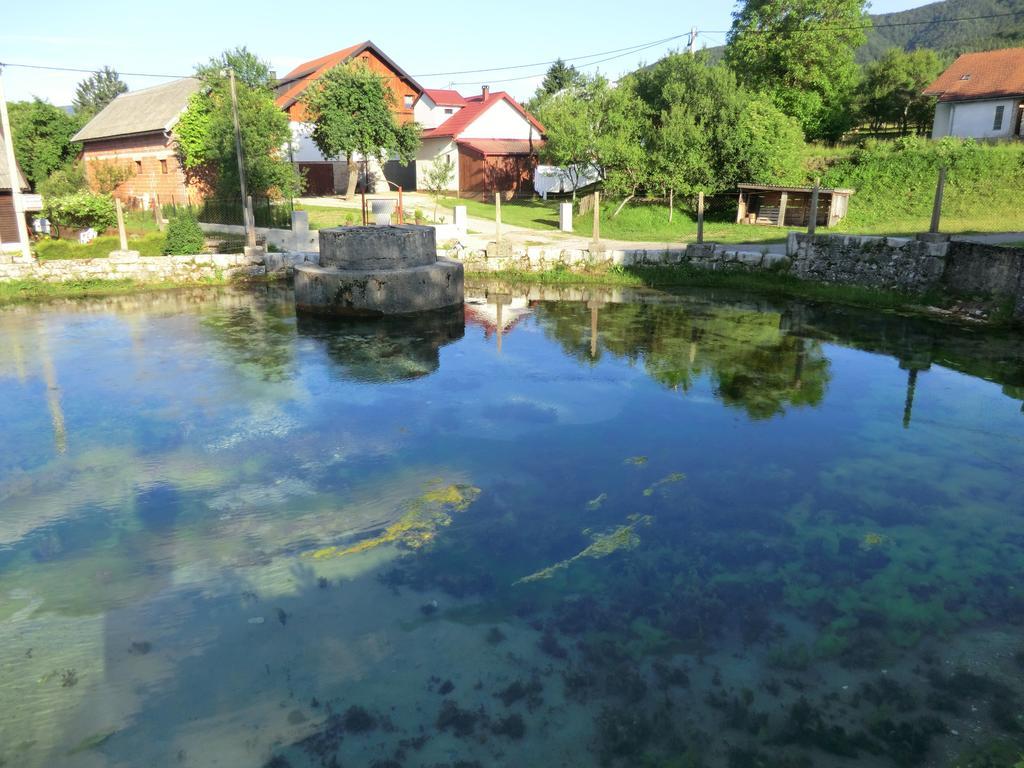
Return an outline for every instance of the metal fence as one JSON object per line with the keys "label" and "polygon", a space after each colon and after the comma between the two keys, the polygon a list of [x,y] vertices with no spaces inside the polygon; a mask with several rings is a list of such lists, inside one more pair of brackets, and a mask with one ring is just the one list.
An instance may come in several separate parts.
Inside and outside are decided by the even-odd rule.
{"label": "metal fence", "polygon": [[[216,225],[244,225],[242,199],[210,198],[197,205],[186,205],[174,203],[163,205],[164,216],[171,217],[186,209],[191,210],[199,222]],[[281,229],[291,229],[291,216],[293,208],[290,200],[276,202],[266,198],[252,198],[254,226]]]}

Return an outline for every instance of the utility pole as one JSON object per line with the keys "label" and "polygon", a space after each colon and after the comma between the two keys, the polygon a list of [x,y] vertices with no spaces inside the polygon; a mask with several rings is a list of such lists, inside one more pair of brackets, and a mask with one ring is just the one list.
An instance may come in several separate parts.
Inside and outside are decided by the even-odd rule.
{"label": "utility pole", "polygon": [[691,55],[696,55],[696,44],[698,33],[697,27],[695,26],[691,28],[689,46],[689,51]]}
{"label": "utility pole", "polygon": [[32,257],[29,242],[21,186],[21,177],[16,160],[2,76],[2,66],[0,66],[0,127],[11,186],[12,198],[20,244],[23,258],[30,261]]}
{"label": "utility pole", "polygon": [[249,216],[248,196],[245,173],[244,158],[239,124],[235,76],[234,68],[229,67],[230,92],[232,104],[232,110],[237,158],[240,182],[241,200],[243,212],[243,219],[246,235],[246,242],[248,247],[255,247],[256,243],[254,227],[254,223]]}

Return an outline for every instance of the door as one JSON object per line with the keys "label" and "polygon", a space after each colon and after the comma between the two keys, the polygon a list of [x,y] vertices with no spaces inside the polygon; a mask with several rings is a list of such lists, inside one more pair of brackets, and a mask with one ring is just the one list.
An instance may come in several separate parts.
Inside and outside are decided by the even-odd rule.
{"label": "door", "polygon": [[334,194],[333,167],[331,163],[299,163],[299,171],[305,180],[305,196],[329,196]]}

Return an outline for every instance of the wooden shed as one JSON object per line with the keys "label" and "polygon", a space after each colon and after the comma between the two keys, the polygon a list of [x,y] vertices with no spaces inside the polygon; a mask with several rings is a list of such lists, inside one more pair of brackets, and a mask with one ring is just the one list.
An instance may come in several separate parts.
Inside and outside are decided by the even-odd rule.
{"label": "wooden shed", "polygon": [[491,140],[475,139],[458,141],[459,157],[459,194],[464,197],[489,200],[497,191],[502,193],[508,198],[533,193],[533,173],[537,164],[537,143],[523,140]]}
{"label": "wooden shed", "polygon": [[[804,227],[808,226],[810,218],[812,187],[791,187],[767,185],[740,184],[738,209],[736,222],[762,225]],[[850,197],[855,193],[852,189],[819,188],[817,225],[824,227],[834,226],[848,214]]]}

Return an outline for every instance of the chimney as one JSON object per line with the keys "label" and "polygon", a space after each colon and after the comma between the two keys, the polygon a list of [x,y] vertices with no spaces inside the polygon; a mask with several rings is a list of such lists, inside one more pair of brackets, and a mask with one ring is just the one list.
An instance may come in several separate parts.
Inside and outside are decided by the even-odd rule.
{"label": "chimney", "polygon": [[490,94],[490,86],[485,84],[482,88],[482,97],[485,102]]}

